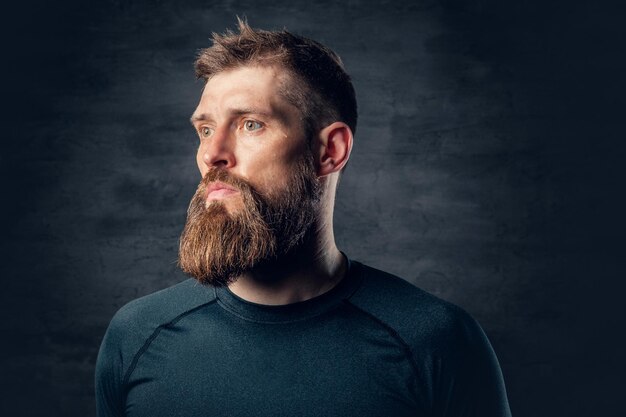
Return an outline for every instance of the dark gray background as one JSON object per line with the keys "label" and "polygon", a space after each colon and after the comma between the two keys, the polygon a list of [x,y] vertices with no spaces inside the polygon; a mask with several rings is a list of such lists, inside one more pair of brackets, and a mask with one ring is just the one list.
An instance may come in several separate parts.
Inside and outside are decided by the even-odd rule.
{"label": "dark gray background", "polygon": [[623,231],[624,187],[624,78],[623,15],[605,4],[580,2],[415,1],[276,1],[271,4],[251,1],[109,1],[53,4],[22,2],[2,12],[2,254],[2,400],[0,412],[3,416],[86,416],[94,414],[93,371],[99,343],[112,314],[127,301],[185,279],[175,266],[177,242],[188,204],[199,179],[194,160],[196,138],[188,122],[202,88],[194,79],[192,65],[197,49],[208,46],[210,33],[234,27],[235,15],[247,15],[252,27],[289,29],[327,44],[341,55],[357,89],[361,115],[353,155],[340,186],[336,209],[336,236],[341,249],[354,258],[396,274],[437,295],[462,306],[481,322],[500,357],[514,416],[617,416],[623,407],[624,377]]}

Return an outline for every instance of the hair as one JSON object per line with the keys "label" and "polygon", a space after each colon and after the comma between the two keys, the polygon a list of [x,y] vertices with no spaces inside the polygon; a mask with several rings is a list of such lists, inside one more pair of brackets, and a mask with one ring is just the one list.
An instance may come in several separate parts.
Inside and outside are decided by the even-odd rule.
{"label": "hair", "polygon": [[[309,239],[318,221],[320,203],[323,190],[319,179],[316,175],[313,154],[304,152],[296,162],[296,166],[287,177],[288,186],[280,192],[260,193],[246,180],[224,169],[214,168],[208,171],[202,179],[190,204],[186,223],[180,239],[178,263],[182,270],[204,284],[223,286],[233,282],[243,273],[252,269],[274,270],[275,262],[294,252]],[[240,192],[243,203],[243,208],[231,213],[221,201],[214,201],[207,205],[207,187],[216,180],[231,185]]]}
{"label": "hair", "polygon": [[272,66],[277,65],[287,70],[291,76],[291,82],[281,87],[281,94],[292,104],[300,110],[304,124],[305,133],[309,139],[326,126],[336,121],[343,121],[355,134],[357,121],[357,104],[354,88],[339,56],[330,49],[316,41],[284,31],[271,31],[252,29],[245,20],[237,17],[239,34],[228,30],[223,34],[212,33],[212,47],[201,50],[195,63],[196,76],[207,81],[214,75],[227,70],[249,65]]}

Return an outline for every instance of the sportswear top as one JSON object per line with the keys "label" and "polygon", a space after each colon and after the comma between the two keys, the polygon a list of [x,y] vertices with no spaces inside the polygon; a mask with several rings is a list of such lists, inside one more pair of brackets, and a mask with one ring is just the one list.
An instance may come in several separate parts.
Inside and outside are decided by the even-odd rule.
{"label": "sportswear top", "polygon": [[103,339],[96,365],[96,401],[98,417],[127,416],[131,417],[286,416],[406,416],[509,417],[510,413],[504,384],[498,361],[486,336],[476,321],[460,308],[428,293],[397,277],[350,260],[348,273],[334,288],[319,296],[302,302],[275,306],[252,303],[238,297],[226,287],[204,286],[191,279],[128,303],[115,314]]}

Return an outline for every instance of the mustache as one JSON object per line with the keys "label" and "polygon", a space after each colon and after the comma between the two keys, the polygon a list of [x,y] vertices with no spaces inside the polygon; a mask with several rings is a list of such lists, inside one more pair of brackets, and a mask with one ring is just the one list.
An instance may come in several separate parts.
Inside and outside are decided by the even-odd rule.
{"label": "mustache", "polygon": [[217,168],[211,168],[203,177],[199,185],[202,190],[206,190],[209,185],[214,182],[221,182],[235,188],[239,191],[251,191],[256,193],[256,191],[249,182],[223,169]]}
{"label": "mustache", "polygon": [[[195,195],[193,199],[195,203],[195,209],[203,211],[205,206],[205,202],[207,195],[207,189],[213,182],[221,182],[239,191],[245,205],[249,211],[266,218],[268,209],[272,204],[271,198],[267,195],[258,191],[250,182],[222,168],[211,168],[203,177],[198,186]],[[190,210],[194,204],[190,206]]]}
{"label": "mustache", "polygon": [[203,177],[198,186],[196,193],[197,198],[206,198],[206,192],[208,187],[215,182],[221,182],[239,191],[244,201],[251,207],[255,207],[259,210],[259,203],[267,203],[270,199],[268,194],[259,191],[248,181],[222,168],[211,168]]}

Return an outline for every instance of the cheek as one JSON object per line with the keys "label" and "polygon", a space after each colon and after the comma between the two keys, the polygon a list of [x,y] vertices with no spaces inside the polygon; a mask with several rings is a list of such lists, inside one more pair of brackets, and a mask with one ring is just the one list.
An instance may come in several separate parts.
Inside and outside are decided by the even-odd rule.
{"label": "cheek", "polygon": [[199,148],[196,154],[196,160],[198,168],[202,176],[206,173],[208,169],[206,165],[203,161],[202,154],[200,150]]}
{"label": "cheek", "polygon": [[257,189],[261,189],[271,195],[275,195],[285,190],[290,184],[297,170],[301,169],[296,159],[292,160],[274,160],[272,164],[268,164],[252,181]]}

